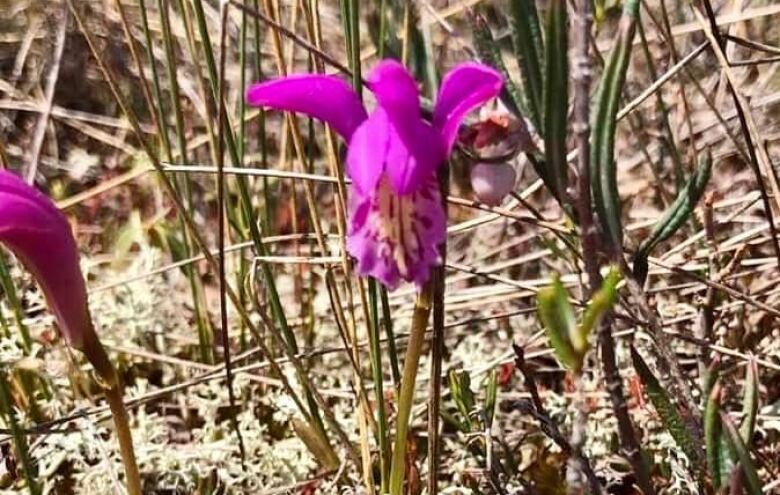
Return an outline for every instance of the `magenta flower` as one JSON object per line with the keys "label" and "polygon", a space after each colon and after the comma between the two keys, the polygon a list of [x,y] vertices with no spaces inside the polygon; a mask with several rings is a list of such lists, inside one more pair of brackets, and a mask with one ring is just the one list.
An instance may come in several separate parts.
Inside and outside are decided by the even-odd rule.
{"label": "magenta flower", "polygon": [[347,251],[357,259],[356,269],[359,274],[373,276],[391,289],[396,288],[401,280],[421,284],[428,280],[431,267],[440,263],[438,247],[446,237],[446,220],[435,172],[445,162],[453,147],[459,125],[468,112],[496,96],[502,87],[502,77],[491,68],[475,63],[461,64],[448,73],[442,81],[431,124],[422,118],[417,84],[407,70],[397,61],[383,60],[369,75],[365,84],[376,96],[377,106],[369,116],[357,93],[344,81],[336,77],[316,74],[300,74],[254,85],[247,90],[247,101],[253,105],[303,113],[326,122],[348,142],[346,165],[352,184],[349,205],[349,224]]}
{"label": "magenta flower", "polygon": [[127,493],[131,495],[141,495],[142,491],[139,472],[135,458],[127,412],[123,402],[121,381],[109,359],[93,327],[88,308],[86,287],[80,270],[78,250],[67,219],[48,198],[13,174],[5,171],[0,171],[0,242],[10,249],[40,285],[48,306],[57,319],[61,331],[69,344],[83,352],[101,378],[104,392],[113,416],[128,487]]}
{"label": "magenta flower", "polygon": [[93,333],[87,302],[86,288],[80,269],[77,247],[69,224],[65,217],[47,197],[10,172],[0,170],[0,241],[13,252],[20,261],[32,274],[40,286],[50,309],[55,316],[64,335],[70,345],[81,350],[85,348],[85,338]]}

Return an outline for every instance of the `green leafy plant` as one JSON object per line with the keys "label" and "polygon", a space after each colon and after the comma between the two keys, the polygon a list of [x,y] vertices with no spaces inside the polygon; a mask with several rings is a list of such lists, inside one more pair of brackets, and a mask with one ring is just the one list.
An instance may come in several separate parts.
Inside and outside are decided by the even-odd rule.
{"label": "green leafy plant", "polygon": [[593,296],[587,304],[579,322],[569,301],[568,293],[557,275],[553,277],[552,285],[540,290],[537,295],[537,309],[540,320],[544,326],[546,334],[560,362],[568,369],[578,373],[582,368],[584,359],[589,347],[588,337],[592,330],[597,327],[602,318],[612,309],[617,299],[617,286],[621,279],[619,269],[612,267],[605,278],[601,287]]}

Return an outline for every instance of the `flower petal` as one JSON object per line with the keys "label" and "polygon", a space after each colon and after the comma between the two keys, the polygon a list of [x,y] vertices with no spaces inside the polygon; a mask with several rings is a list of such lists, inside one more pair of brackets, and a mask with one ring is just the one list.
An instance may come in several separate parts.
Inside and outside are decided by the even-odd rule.
{"label": "flower petal", "polygon": [[367,117],[367,113],[358,94],[345,81],[333,76],[310,74],[298,74],[253,85],[247,90],[246,97],[248,104],[281,110],[302,113],[326,122],[347,141],[358,127]]}
{"label": "flower petal", "polygon": [[66,339],[74,347],[82,349],[85,334],[91,331],[91,322],[87,305],[86,287],[80,270],[78,250],[67,220],[48,198],[9,172],[0,172],[0,241],[13,252],[21,262],[32,274],[40,286],[50,309],[55,316]]}
{"label": "flower petal", "polygon": [[417,84],[411,75],[401,63],[389,59],[381,62],[375,67],[367,79],[366,84],[376,97],[378,102],[375,114],[386,115],[388,137],[384,168],[396,193],[407,194],[417,191],[445,160],[444,149],[439,133],[421,118]]}
{"label": "flower petal", "polygon": [[403,65],[397,61],[391,59],[387,59],[380,62],[371,72],[366,80],[366,85],[376,97],[379,106],[387,112],[391,120],[397,125],[413,123],[420,120],[419,92],[416,81]]}
{"label": "flower petal", "polygon": [[385,169],[395,192],[402,195],[412,193],[424,187],[430,178],[435,176],[435,171],[445,160],[444,147],[439,132],[426,122],[420,120],[406,127],[400,128],[394,125],[388,127],[389,135]]}
{"label": "flower petal", "polygon": [[360,194],[368,194],[375,190],[378,182],[385,168],[390,123],[385,112],[377,110],[354,132],[348,146],[346,161],[348,175],[352,179],[354,187]]}
{"label": "flower petal", "polygon": [[420,188],[444,160],[443,149],[439,133],[428,124],[420,120],[410,126],[415,130],[410,131],[407,126],[402,134],[382,107],[378,107],[364,123],[355,132],[349,143],[347,154],[347,171],[357,190],[363,195],[373,192],[383,172],[387,174],[394,191],[398,194],[408,194]]}
{"label": "flower petal", "polygon": [[432,267],[441,262],[438,249],[446,236],[446,220],[436,179],[430,176],[424,186],[414,193],[402,196],[395,194],[387,178],[383,177],[372,194],[364,195],[354,190],[350,196],[350,227],[347,242],[347,251],[357,259],[356,271],[361,275],[375,277],[391,290],[397,288],[401,281],[413,282],[419,286],[429,279]]}
{"label": "flower petal", "polygon": [[479,63],[469,62],[458,65],[444,77],[437,99],[434,115],[434,127],[440,130],[446,147],[446,153],[450,152],[455,141],[460,123],[467,114],[480,105],[497,96],[502,88],[503,82],[502,76],[492,68]]}

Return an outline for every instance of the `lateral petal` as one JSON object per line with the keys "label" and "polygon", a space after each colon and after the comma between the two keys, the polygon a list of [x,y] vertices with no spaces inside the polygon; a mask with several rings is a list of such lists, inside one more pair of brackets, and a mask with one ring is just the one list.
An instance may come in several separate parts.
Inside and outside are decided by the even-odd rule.
{"label": "lateral petal", "polygon": [[452,69],[443,79],[438,95],[434,112],[434,125],[441,133],[448,154],[451,150],[456,138],[459,125],[469,112],[498,95],[503,85],[503,78],[497,71],[485,65],[472,62],[468,62],[459,65]]}

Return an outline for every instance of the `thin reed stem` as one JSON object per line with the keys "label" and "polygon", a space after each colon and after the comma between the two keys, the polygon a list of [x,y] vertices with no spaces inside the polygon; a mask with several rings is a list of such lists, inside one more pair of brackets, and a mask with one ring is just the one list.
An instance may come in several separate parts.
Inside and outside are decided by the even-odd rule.
{"label": "thin reed stem", "polygon": [[0,377],[0,412],[4,416],[10,427],[15,447],[22,465],[23,474],[29,491],[31,495],[39,495],[41,492],[41,488],[37,480],[37,473],[29,454],[29,447],[27,443],[27,439],[19,424],[8,381],[10,377],[6,375]]}

